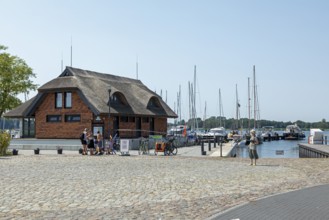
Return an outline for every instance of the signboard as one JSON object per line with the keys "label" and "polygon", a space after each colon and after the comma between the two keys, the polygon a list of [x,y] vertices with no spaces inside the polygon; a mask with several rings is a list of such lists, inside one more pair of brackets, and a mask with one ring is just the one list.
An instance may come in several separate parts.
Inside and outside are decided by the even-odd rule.
{"label": "signboard", "polygon": [[99,130],[100,134],[103,134],[103,127],[101,126],[93,126],[93,135],[96,136],[97,136],[97,133]]}
{"label": "signboard", "polygon": [[284,155],[284,150],[276,150],[276,155]]}
{"label": "signboard", "polygon": [[129,140],[125,139],[121,139],[120,142],[120,152],[123,153],[128,153],[129,151]]}

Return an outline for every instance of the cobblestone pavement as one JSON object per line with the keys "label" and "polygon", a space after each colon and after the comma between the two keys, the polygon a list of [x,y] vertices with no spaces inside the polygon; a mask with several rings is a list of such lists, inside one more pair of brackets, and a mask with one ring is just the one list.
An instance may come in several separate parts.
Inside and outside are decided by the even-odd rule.
{"label": "cobblestone pavement", "polygon": [[76,153],[68,153],[63,155],[49,154],[34,155],[30,154],[21,154],[17,156],[5,157],[0,157],[0,219],[167,219],[204,219],[237,205],[271,195],[317,185],[329,183],[329,159],[260,159],[257,166],[249,166],[249,159],[210,157],[169,156],[139,156],[135,155],[129,156],[83,156]]}

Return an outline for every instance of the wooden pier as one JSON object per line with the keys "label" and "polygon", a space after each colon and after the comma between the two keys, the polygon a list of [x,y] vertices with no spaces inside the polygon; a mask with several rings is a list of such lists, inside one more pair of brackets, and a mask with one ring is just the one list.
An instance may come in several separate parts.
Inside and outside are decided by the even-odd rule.
{"label": "wooden pier", "polygon": [[302,144],[298,144],[299,146],[299,157],[302,158],[329,158],[329,146],[327,145],[306,144],[304,144],[304,143]]}

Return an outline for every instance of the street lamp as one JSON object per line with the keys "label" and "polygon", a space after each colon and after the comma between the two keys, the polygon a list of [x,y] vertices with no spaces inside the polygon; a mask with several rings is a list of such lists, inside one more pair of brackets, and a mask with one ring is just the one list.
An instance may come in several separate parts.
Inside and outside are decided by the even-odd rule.
{"label": "street lamp", "polygon": [[109,89],[108,88],[109,98],[108,104],[109,106],[109,139],[111,135],[110,126],[110,110],[111,96],[111,85]]}

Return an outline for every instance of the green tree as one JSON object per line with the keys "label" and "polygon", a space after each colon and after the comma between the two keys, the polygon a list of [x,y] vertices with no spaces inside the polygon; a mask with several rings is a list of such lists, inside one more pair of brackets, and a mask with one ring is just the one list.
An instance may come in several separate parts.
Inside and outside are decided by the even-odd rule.
{"label": "green tree", "polygon": [[18,94],[27,92],[31,90],[37,90],[37,85],[32,82],[29,78],[36,77],[32,70],[26,63],[24,60],[16,56],[13,56],[6,52],[7,47],[0,45],[0,118],[6,110],[10,110],[21,104],[21,101],[16,97]]}

